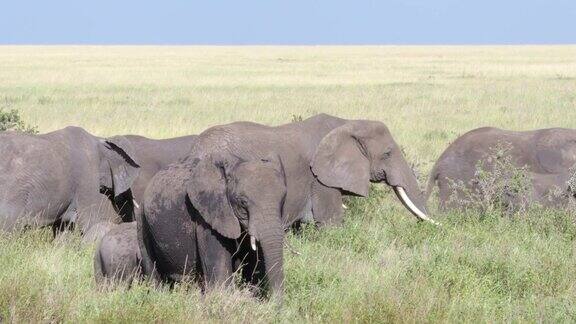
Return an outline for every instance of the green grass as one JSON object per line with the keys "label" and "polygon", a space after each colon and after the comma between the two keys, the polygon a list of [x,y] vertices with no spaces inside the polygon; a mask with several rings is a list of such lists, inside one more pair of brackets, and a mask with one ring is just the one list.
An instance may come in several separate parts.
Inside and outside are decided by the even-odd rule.
{"label": "green grass", "polygon": [[[25,121],[45,132],[72,124],[81,126],[98,135],[135,133],[153,137],[168,137],[199,132],[211,125],[242,119],[274,125],[290,121],[293,115],[307,117],[320,111],[344,117],[382,120],[387,124],[424,181],[435,160],[450,142],[470,129],[482,126],[496,126],[519,130],[550,127],[576,127],[576,46],[460,47],[389,47],[0,47],[0,107],[20,110]],[[77,321],[343,322],[576,322],[576,219],[573,214],[535,209],[510,218],[498,214],[438,213],[432,205],[433,216],[444,224],[441,228],[416,223],[386,187],[374,186],[369,199],[348,199],[345,224],[341,227],[320,231],[307,227],[301,236],[289,236],[290,245],[302,255],[286,254],[286,290],[283,308],[251,298],[245,290],[219,291],[203,297],[194,283],[179,285],[172,291],[142,283],[128,289],[95,286],[92,275],[92,246],[83,246],[75,234],[52,240],[48,229],[0,237],[0,317],[16,321]]]}

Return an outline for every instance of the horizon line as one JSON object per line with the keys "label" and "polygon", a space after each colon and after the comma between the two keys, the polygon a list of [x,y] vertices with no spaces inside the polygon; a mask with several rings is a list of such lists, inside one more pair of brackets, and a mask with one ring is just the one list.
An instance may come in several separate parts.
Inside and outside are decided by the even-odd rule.
{"label": "horizon line", "polygon": [[0,42],[0,46],[212,46],[216,47],[235,46],[244,46],[248,47],[253,46],[269,46],[290,47],[341,46],[575,46],[576,42],[572,43],[484,43],[322,43],[318,44],[308,43],[4,43]]}

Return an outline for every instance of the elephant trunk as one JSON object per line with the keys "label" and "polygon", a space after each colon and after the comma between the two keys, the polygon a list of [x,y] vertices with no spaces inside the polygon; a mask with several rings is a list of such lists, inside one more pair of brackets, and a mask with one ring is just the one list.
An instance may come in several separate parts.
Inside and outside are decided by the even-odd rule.
{"label": "elephant trunk", "polygon": [[414,215],[421,220],[431,222],[432,224],[439,225],[439,223],[435,221],[427,215],[426,200],[410,167],[404,158],[402,157],[396,159],[394,165],[389,172],[386,172],[388,184],[393,187],[395,193],[404,206]]}
{"label": "elephant trunk", "polygon": [[283,293],[283,252],[284,230],[281,223],[280,216],[280,212],[279,207],[258,212],[251,214],[250,234],[255,237],[259,244],[262,252],[263,261],[265,273],[265,281],[269,290],[269,296],[277,301],[281,301]]}

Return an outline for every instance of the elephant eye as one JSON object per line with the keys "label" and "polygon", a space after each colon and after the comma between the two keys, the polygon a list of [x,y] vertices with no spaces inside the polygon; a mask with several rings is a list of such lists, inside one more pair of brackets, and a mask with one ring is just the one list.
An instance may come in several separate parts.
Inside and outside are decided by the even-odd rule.
{"label": "elephant eye", "polygon": [[242,207],[243,208],[247,208],[247,202],[246,197],[245,197],[241,195],[237,194],[235,195],[234,196],[234,200],[238,206]]}
{"label": "elephant eye", "polygon": [[248,213],[248,211],[242,208],[236,208],[236,216],[238,220],[239,220],[244,227],[247,227],[247,222],[249,218]]}
{"label": "elephant eye", "polygon": [[387,150],[389,151],[385,151],[382,155],[382,159],[384,159],[384,160],[389,158],[391,155],[391,150]]}
{"label": "elephant eye", "polygon": [[240,198],[240,204],[243,208],[247,208],[248,205],[246,199],[242,198]]}

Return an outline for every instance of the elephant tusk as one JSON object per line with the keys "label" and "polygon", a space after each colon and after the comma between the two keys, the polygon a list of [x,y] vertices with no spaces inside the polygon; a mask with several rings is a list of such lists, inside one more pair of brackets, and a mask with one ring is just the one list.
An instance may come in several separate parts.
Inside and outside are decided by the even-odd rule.
{"label": "elephant tusk", "polygon": [[136,200],[134,199],[133,198],[133,203],[136,208],[139,209],[140,207]]}
{"label": "elephant tusk", "polygon": [[342,204],[342,208],[346,210],[347,209],[349,208],[344,204]]}
{"label": "elephant tusk", "polygon": [[422,220],[428,221],[429,222],[435,225],[440,226],[441,224],[435,221],[429,217],[416,206],[410,199],[403,188],[398,186],[397,185],[394,189],[394,190],[400,199],[407,208],[417,217]]}
{"label": "elephant tusk", "polygon": [[253,236],[250,236],[250,240],[251,248],[255,251],[257,251],[256,240],[257,239]]}

